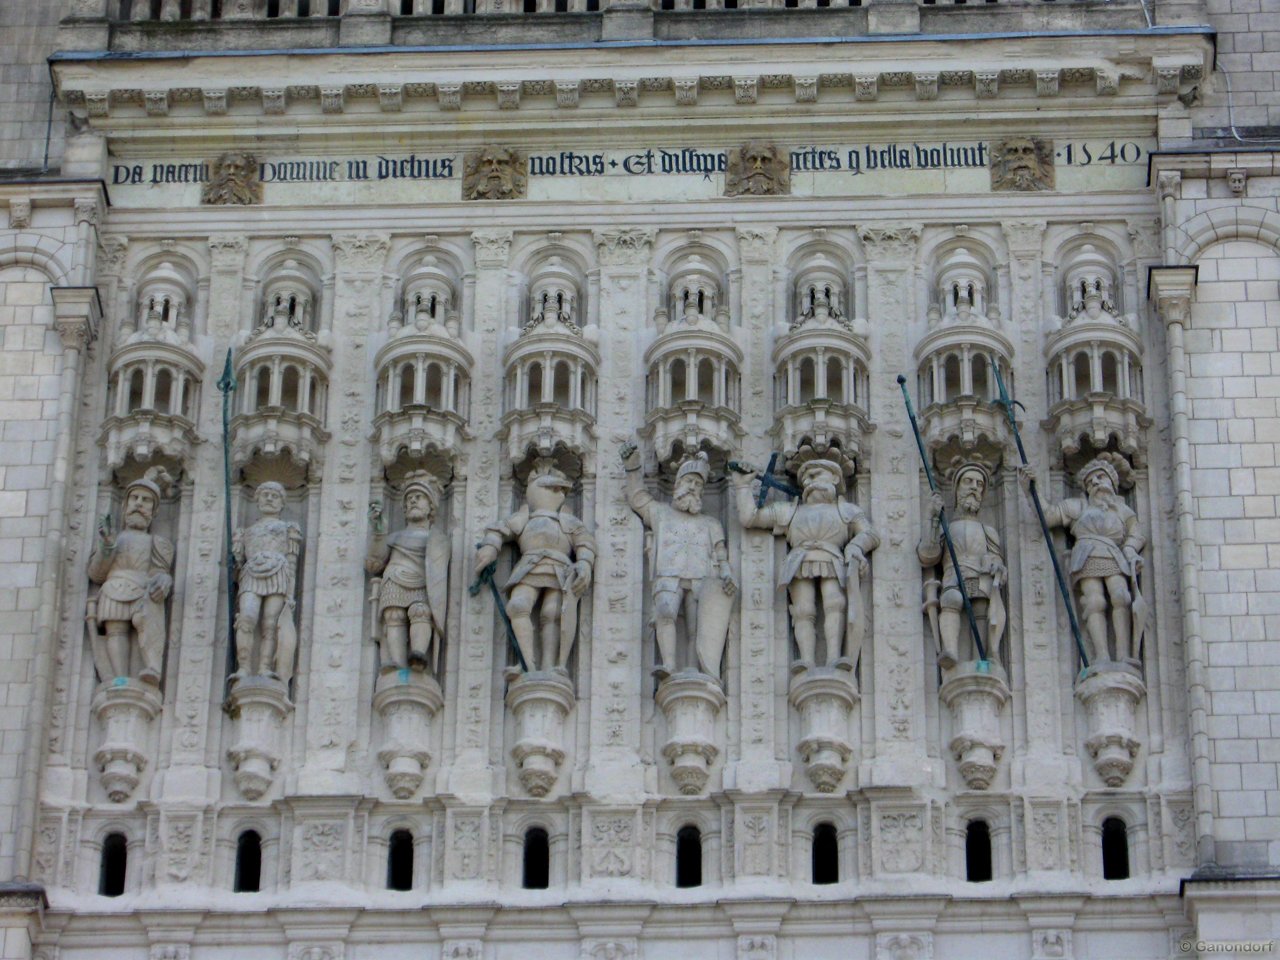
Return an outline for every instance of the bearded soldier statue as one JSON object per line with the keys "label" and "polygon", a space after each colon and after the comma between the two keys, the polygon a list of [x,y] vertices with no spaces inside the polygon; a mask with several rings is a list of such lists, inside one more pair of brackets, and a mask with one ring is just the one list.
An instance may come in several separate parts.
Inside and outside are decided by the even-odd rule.
{"label": "bearded soldier statue", "polygon": [[[1119,468],[1127,470],[1129,465],[1118,454],[1104,453],[1088,463],[1078,472],[1078,482],[1086,496],[1043,505],[1048,526],[1066,528],[1074,539],[1069,566],[1072,584],[1078,591],[1082,623],[1091,661],[1109,660],[1108,613],[1115,640],[1115,662],[1131,660],[1140,644],[1145,627],[1145,603],[1137,586],[1143,563],[1140,553],[1146,542],[1138,527],[1138,517],[1119,496]],[[1019,472],[1024,485],[1029,486],[1031,473],[1025,469]]]}
{"label": "bearded soldier statue", "polygon": [[150,532],[156,510],[168,486],[169,476],[163,468],[153,467],[126,487],[121,532],[113,536],[108,519],[99,525],[96,544],[88,562],[88,576],[93,583],[102,584],[96,596],[88,601],[86,619],[90,630],[95,667],[101,680],[133,676],[131,650],[137,649],[138,679],[155,686],[160,683],[166,634],[165,601],[171,591],[175,547],[169,540]]}
{"label": "bearded soldier statue", "polygon": [[402,488],[405,526],[387,536],[384,529],[381,503],[375,502],[370,507],[372,535],[366,560],[366,570],[377,578],[376,594],[373,598],[375,639],[380,641],[381,669],[384,673],[409,667],[437,672],[439,652],[445,636],[450,546],[448,538],[430,529],[440,496],[439,481],[425,470],[408,474]]}
{"label": "bearded soldier statue", "polygon": [[686,637],[695,650],[700,670],[708,676],[719,677],[736,584],[729,564],[724,530],[719,520],[702,514],[702,494],[710,472],[708,459],[704,453],[688,459],[679,466],[670,505],[659,501],[644,489],[641,473],[641,454],[630,444],[621,451],[627,478],[628,501],[646,527],[646,553],[652,578],[654,626],[661,663],[654,671],[662,679],[679,669],[677,654],[677,620],[683,614]]}
{"label": "bearded soldier statue", "polygon": [[758,507],[749,475],[735,474],[739,518],[744,527],[772,530],[775,535],[785,536],[789,547],[777,584],[788,589],[793,630],[799,653],[792,672],[802,672],[815,664],[818,598],[821,598],[827,665],[853,670],[860,654],[865,625],[859,585],[869,571],[868,555],[881,543],[865,512],[854,503],[838,499],[844,476],[839,465],[830,459],[812,458],[803,463],[797,472],[801,488],[800,503],[786,502]]}
{"label": "bearded soldier statue", "polygon": [[[477,578],[495,560],[504,542],[515,540],[521,555],[506,584],[507,595],[506,608],[520,652],[528,669],[557,670],[565,674],[576,636],[579,601],[591,584],[596,550],[595,540],[580,519],[561,509],[573,483],[548,460],[539,460],[531,471],[526,488],[526,503],[504,522],[487,528],[474,561]],[[541,622],[542,661],[536,657],[533,612],[537,606]]]}
{"label": "bearded soldier statue", "polygon": [[237,566],[238,611],[235,624],[236,668],[230,679],[238,680],[247,675],[263,675],[287,684],[291,681],[297,645],[296,627],[293,619],[297,564],[303,536],[298,524],[281,518],[286,496],[284,486],[274,481],[266,481],[257,486],[254,497],[261,516],[253,525],[234,531],[232,547]]}

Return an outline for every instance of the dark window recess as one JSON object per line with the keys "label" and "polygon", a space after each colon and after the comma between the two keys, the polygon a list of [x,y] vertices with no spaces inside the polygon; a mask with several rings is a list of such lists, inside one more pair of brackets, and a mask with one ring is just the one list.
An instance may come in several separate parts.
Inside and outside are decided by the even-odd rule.
{"label": "dark window recess", "polygon": [[127,869],[127,840],[123,834],[114,833],[108,835],[103,842],[102,848],[99,884],[99,894],[103,896],[116,897],[124,894]]}
{"label": "dark window recess", "polygon": [[233,892],[258,892],[261,888],[262,845],[261,837],[256,831],[248,830],[241,834],[237,842],[234,883]]}
{"label": "dark window recess", "polygon": [[812,883],[817,884],[833,884],[839,882],[839,864],[837,834],[836,828],[831,823],[822,823],[815,827],[812,846]]}
{"label": "dark window recess", "polygon": [[388,849],[387,888],[391,890],[402,891],[412,890],[413,884],[414,860],[414,842],[412,834],[406,830],[397,830],[392,833],[389,839]]}
{"label": "dark window recess", "polygon": [[548,835],[545,829],[539,827],[529,828],[525,835],[523,855],[523,873],[522,884],[525,889],[547,889],[549,885],[550,860]]}
{"label": "dark window recess", "polygon": [[700,830],[694,826],[685,826],[678,831],[676,841],[676,886],[683,888],[702,886],[702,850]]}
{"label": "dark window recess", "polygon": [[966,879],[970,882],[988,882],[993,878],[991,839],[989,827],[985,821],[975,820],[967,825],[965,846],[966,858]]}
{"label": "dark window recess", "polygon": [[1130,870],[1127,831],[1126,824],[1120,818],[1110,817],[1103,821],[1101,835],[1103,870],[1104,880],[1121,880],[1130,878]]}

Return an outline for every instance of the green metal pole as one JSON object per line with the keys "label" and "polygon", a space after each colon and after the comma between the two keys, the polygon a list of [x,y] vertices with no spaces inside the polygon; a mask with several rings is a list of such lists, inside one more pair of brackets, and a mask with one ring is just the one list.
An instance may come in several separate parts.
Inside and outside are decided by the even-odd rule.
{"label": "green metal pole", "polygon": [[233,537],[232,520],[232,487],[230,433],[230,413],[231,397],[238,385],[234,374],[232,349],[228,348],[223,373],[216,385],[222,396],[222,429],[224,473],[225,545],[225,565],[227,577],[227,631],[229,651],[234,651],[234,625],[236,605],[235,562],[232,546]]}

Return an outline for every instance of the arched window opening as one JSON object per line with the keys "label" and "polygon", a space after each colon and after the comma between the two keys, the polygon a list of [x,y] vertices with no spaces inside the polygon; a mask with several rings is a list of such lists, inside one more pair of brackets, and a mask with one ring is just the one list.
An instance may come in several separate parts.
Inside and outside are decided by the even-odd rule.
{"label": "arched window opening", "polygon": [[839,863],[836,827],[830,823],[821,823],[814,828],[811,862],[812,870],[812,883],[821,885],[839,883]]}
{"label": "arched window opening", "polygon": [[264,365],[258,369],[256,375],[254,397],[255,395],[255,410],[260,410],[270,405],[271,370]]}
{"label": "arched window opening", "polygon": [[988,375],[989,358],[984,355],[976,355],[971,358],[971,368],[972,390],[973,395],[981,399],[989,398],[990,390]]}
{"label": "arched window opening", "polygon": [[938,398],[939,402],[947,403],[961,395],[962,391],[961,362],[959,356],[952,354],[947,356],[944,362],[944,389],[943,396]]}
{"label": "arched window opening", "polygon": [[438,363],[429,363],[426,368],[425,387],[425,398],[427,405],[436,410],[442,409],[444,405],[444,370]]}
{"label": "arched window opening", "polygon": [[255,830],[247,830],[239,836],[237,843],[234,881],[233,892],[258,892],[261,888],[262,844],[260,835]]}
{"label": "arched window opening", "polygon": [[684,359],[677,359],[671,363],[670,372],[670,395],[669,402],[673,404],[679,403],[685,400],[687,391],[686,380],[686,367]]}
{"label": "arched window opening", "polygon": [[676,839],[676,886],[682,888],[698,887],[702,885],[702,844],[700,831],[696,826],[688,825],[678,831]]}
{"label": "arched window opening", "polygon": [[401,367],[399,377],[398,408],[402,409],[414,402],[414,394],[416,375],[416,371],[413,363],[406,363]]}
{"label": "arched window opening", "polygon": [[784,365],[774,377],[775,409],[780,409],[789,405],[788,379],[788,369]]}
{"label": "arched window opening", "polygon": [[815,375],[815,364],[812,358],[806,357],[800,362],[798,379],[799,403],[806,403],[812,400],[816,396]]}
{"label": "arched window opening", "polygon": [[699,401],[708,404],[714,404],[716,393],[716,371],[714,362],[708,358],[704,358],[698,363],[697,372],[697,392]]}
{"label": "arched window opening", "polygon": [[1141,367],[1135,364],[1129,369],[1130,396],[1134,399],[1140,402],[1143,400],[1143,394],[1142,371]]}
{"label": "arched window opening", "polygon": [[1105,880],[1123,880],[1130,878],[1130,871],[1127,828],[1125,822],[1117,817],[1109,817],[1103,821],[1101,835],[1103,875]]}
{"label": "arched window opening", "polygon": [[388,839],[387,888],[396,891],[407,891],[413,888],[414,857],[414,840],[410,830],[395,830]]}
{"label": "arched window opening", "polygon": [[283,373],[281,395],[281,406],[290,411],[299,411],[300,377],[299,369],[291,365],[285,367]]}
{"label": "arched window opening", "polygon": [[313,374],[309,380],[309,386],[307,412],[312,415],[317,416],[321,416],[320,405],[322,400],[318,378]]}
{"label": "arched window opening", "polygon": [[170,298],[165,297],[162,302],[162,306],[161,317],[162,323],[169,324],[173,318]]}
{"label": "arched window opening", "polygon": [[173,374],[168,368],[162,367],[156,371],[154,391],[153,408],[163,413],[171,412],[173,381]]}
{"label": "arched window opening", "polygon": [[571,387],[574,377],[568,361],[560,361],[555,364],[554,370],[553,393],[553,400],[559,406],[567,408],[571,405]]}
{"label": "arched window opening", "polygon": [[1111,352],[1104,352],[1101,359],[1102,391],[1117,397],[1120,393],[1119,384],[1119,365],[1116,355]]}
{"label": "arched window opening", "polygon": [[825,394],[828,399],[834,402],[849,402],[850,398],[846,397],[844,385],[844,365],[838,357],[828,357],[826,361],[826,383]]}
{"label": "arched window opening", "polygon": [[1091,392],[1091,381],[1090,360],[1087,353],[1081,352],[1075,355],[1072,362],[1073,399],[1082,398]]}
{"label": "arched window opening", "polygon": [[526,831],[524,841],[522,886],[526,889],[547,889],[549,885],[550,860],[548,835],[546,830],[540,827],[533,827]]}
{"label": "arched window opening", "polygon": [[128,854],[126,837],[119,833],[111,833],[103,840],[98,891],[101,896],[115,897],[123,895],[125,888]]}
{"label": "arched window opening", "polygon": [[967,825],[965,846],[966,862],[966,879],[970,882],[987,882],[993,878],[991,839],[989,826],[984,820],[973,820]]}
{"label": "arched window opening", "polygon": [[132,413],[143,406],[145,375],[142,368],[137,368],[130,374],[127,410]]}
{"label": "arched window opening", "polygon": [[541,402],[543,389],[542,384],[542,366],[540,362],[534,362],[529,365],[526,380],[526,389],[525,406],[531,406]]}

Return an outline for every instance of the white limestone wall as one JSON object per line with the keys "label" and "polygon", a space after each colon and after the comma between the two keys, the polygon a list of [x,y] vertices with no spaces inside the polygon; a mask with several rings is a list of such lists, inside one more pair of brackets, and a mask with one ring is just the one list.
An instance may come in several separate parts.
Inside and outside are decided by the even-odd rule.
{"label": "white limestone wall", "polygon": [[43,165],[46,135],[50,138],[49,154],[51,166],[56,169],[60,159],[64,125],[64,111],[55,108],[49,125],[49,101],[51,85],[46,58],[55,46],[58,23],[68,5],[64,0],[42,0],[38,3],[12,2],[0,3],[0,63],[4,66],[0,79],[0,170],[36,171]]}

